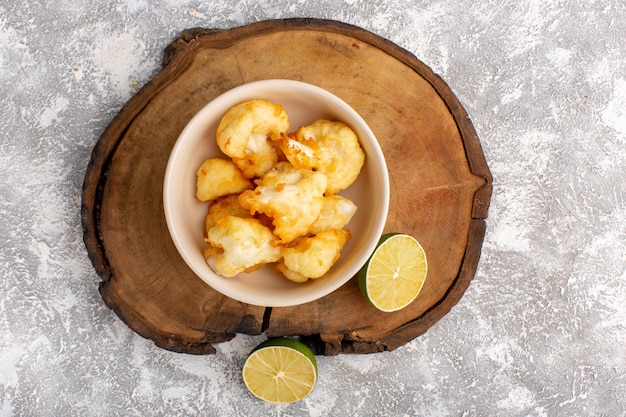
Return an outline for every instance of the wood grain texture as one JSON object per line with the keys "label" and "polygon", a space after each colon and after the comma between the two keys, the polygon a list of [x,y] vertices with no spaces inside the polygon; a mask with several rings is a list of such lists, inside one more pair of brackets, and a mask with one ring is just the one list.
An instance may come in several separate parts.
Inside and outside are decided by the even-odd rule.
{"label": "wood grain texture", "polygon": [[[164,50],[163,69],[127,103],[103,133],[95,147],[84,181],[82,216],[85,243],[95,269],[102,278],[100,289],[104,301],[133,330],[164,348],[180,352],[203,354],[214,352],[213,344],[229,340],[237,333],[299,336],[319,354],[366,353],[395,349],[426,331],[457,303],[473,277],[479,260],[493,181],[473,126],[461,104],[443,81],[410,53],[367,31],[332,20],[288,19],[267,21],[227,30],[189,29]],[[408,233],[422,242],[429,259],[429,276],[417,301],[397,313],[379,313],[362,298],[355,279],[321,300],[294,307],[273,309],[243,304],[217,293],[192,273],[178,254],[168,234],[163,212],[162,187],[167,159],[177,137],[191,117],[210,100],[236,86],[253,81],[273,78],[294,79],[317,85],[344,99],[364,117],[378,138],[388,163],[391,185],[390,211],[385,230]]]}

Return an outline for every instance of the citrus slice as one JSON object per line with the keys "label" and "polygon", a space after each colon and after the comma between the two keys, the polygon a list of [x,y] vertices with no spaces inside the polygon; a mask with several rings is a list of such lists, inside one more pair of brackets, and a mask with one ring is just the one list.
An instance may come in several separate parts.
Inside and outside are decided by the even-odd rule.
{"label": "citrus slice", "polygon": [[285,338],[274,338],[266,341],[257,346],[250,354],[244,364],[242,374],[245,385],[252,394],[263,400],[274,403],[291,403],[302,399],[310,394],[316,383],[318,372],[317,363],[314,355],[308,347],[295,339]]}
{"label": "citrus slice", "polygon": [[426,255],[420,243],[412,236],[400,233],[390,233],[382,236],[375,250],[367,262],[359,272],[358,277],[360,288],[365,297],[378,309],[385,312],[391,312],[399,310],[410,304],[418,295],[422,288],[427,275],[428,268]]}

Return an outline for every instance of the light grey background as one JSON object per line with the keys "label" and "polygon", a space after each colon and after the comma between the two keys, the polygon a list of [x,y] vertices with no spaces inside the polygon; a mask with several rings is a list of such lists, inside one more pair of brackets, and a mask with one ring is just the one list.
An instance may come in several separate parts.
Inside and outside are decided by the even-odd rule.
{"label": "light grey background", "polygon": [[[626,414],[626,2],[621,0],[503,1],[440,0],[214,1],[84,0],[4,1],[0,10],[0,416],[214,416],[622,416]],[[364,356],[319,357],[320,381],[311,397],[290,406],[267,405],[249,396],[239,376],[247,352],[265,338],[241,336],[218,346],[215,356],[192,356],[164,351],[129,330],[103,303],[97,291],[98,279],[86,255],[80,221],[81,188],[92,147],[121,106],[159,70],[163,48],[187,27],[228,28],[267,19],[288,17],[332,18],[363,27],[407,49],[439,74],[457,95],[473,120],[494,178],[494,190],[482,256],[476,276],[459,304],[427,333],[393,352]]]}

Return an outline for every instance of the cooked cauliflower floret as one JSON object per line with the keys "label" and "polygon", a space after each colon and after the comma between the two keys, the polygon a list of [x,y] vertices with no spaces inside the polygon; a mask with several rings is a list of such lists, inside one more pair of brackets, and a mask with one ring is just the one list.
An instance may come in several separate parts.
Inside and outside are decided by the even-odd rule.
{"label": "cooked cauliflower floret", "polygon": [[207,240],[216,250],[204,251],[208,265],[218,274],[227,277],[232,277],[241,272],[249,271],[264,264],[275,262],[281,258],[281,249],[276,238],[268,228],[261,224],[259,220],[251,218],[242,218],[234,216],[224,216],[219,219],[216,225],[209,230]]}
{"label": "cooked cauliflower floret", "polygon": [[287,114],[281,105],[262,100],[251,100],[239,104],[229,109],[219,123],[216,134],[216,140],[219,147],[225,154],[232,158],[233,162],[240,168],[246,178],[260,177],[272,168],[278,160],[278,155],[273,141],[268,139],[279,138],[281,134],[289,130],[290,124]]}
{"label": "cooked cauliflower floret", "polygon": [[247,189],[252,188],[254,184],[249,180],[243,177],[241,172],[232,161],[226,160],[219,158],[212,158],[204,161],[197,171],[196,188],[196,197],[201,201],[208,201],[230,194],[239,193]]}
{"label": "cooked cauliflower floret", "polygon": [[337,195],[332,195],[324,198],[323,199],[322,209],[318,218],[311,229],[311,233],[316,234],[322,231],[329,230],[336,230],[343,229],[350,221],[356,212],[358,207],[350,200],[344,197]]}
{"label": "cooked cauliflower floret", "polygon": [[297,169],[286,162],[280,162],[266,174],[254,190],[247,190],[241,193],[239,199],[241,206],[249,210],[251,214],[263,213],[271,218],[274,226],[274,232],[280,239],[281,243],[287,244],[295,239],[308,233],[319,216],[323,203],[323,194],[327,186],[327,179],[324,174],[307,169]]}
{"label": "cooked cauliflower floret", "polygon": [[296,282],[303,282],[309,279],[314,279],[319,278],[326,274],[339,258],[342,249],[351,236],[349,230],[328,230],[319,233],[312,237],[303,238],[294,247],[287,247],[283,249],[283,258],[276,268],[289,279]]}
{"label": "cooked cauliflower floret", "polygon": [[205,239],[208,235],[208,231],[217,224],[217,221],[222,217],[229,215],[243,218],[247,218],[251,217],[249,211],[240,206],[238,199],[238,194],[233,194],[216,199],[211,203],[208,214],[205,218]]}
{"label": "cooked cauliflower floret", "polygon": [[308,126],[300,127],[294,134],[284,135],[278,141],[280,149],[291,164],[298,168],[307,168],[317,170],[327,175],[328,181],[327,195],[336,193],[349,187],[357,178],[365,161],[365,155],[359,143],[356,133],[347,125],[338,121],[331,121],[320,119]]}
{"label": "cooked cauliflower floret", "polygon": [[320,166],[320,161],[319,156],[322,152],[320,148],[319,143],[316,139],[312,138],[302,137],[299,139],[296,138],[295,133],[282,134],[277,141],[278,145],[284,156],[293,166],[301,168],[311,168]]}

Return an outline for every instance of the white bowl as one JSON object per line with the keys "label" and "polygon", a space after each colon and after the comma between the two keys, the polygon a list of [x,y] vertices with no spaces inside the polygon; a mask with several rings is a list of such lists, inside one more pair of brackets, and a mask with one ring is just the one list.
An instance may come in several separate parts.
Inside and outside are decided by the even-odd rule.
{"label": "white bowl", "polygon": [[[297,305],[318,299],[334,291],[353,277],[365,263],[374,250],[383,230],[387,217],[389,201],[389,178],[383,154],[376,138],[366,123],[354,109],[336,96],[321,88],[302,82],[290,80],[263,80],[242,85],[220,95],[200,110],[185,127],[172,149],[165,174],[163,193],[165,217],[170,234],[178,251],[186,263],[203,281],[222,294],[245,303],[263,306],[277,307]],[[269,265],[250,273],[242,273],[229,279],[215,274],[205,261],[202,252],[208,245],[203,241],[204,221],[209,203],[198,201],[195,196],[196,171],[205,159],[213,157],[228,158],[217,148],[215,133],[220,120],[228,109],[236,104],[252,99],[263,99],[282,105],[289,115],[292,130],[307,125],[320,118],[339,120],[351,126],[358,136],[366,157],[365,163],[357,180],[346,190],[339,193],[353,201],[359,208],[347,227],[353,236],[341,252],[341,257],[326,275],[321,278],[303,283],[295,283],[288,280]]]}

